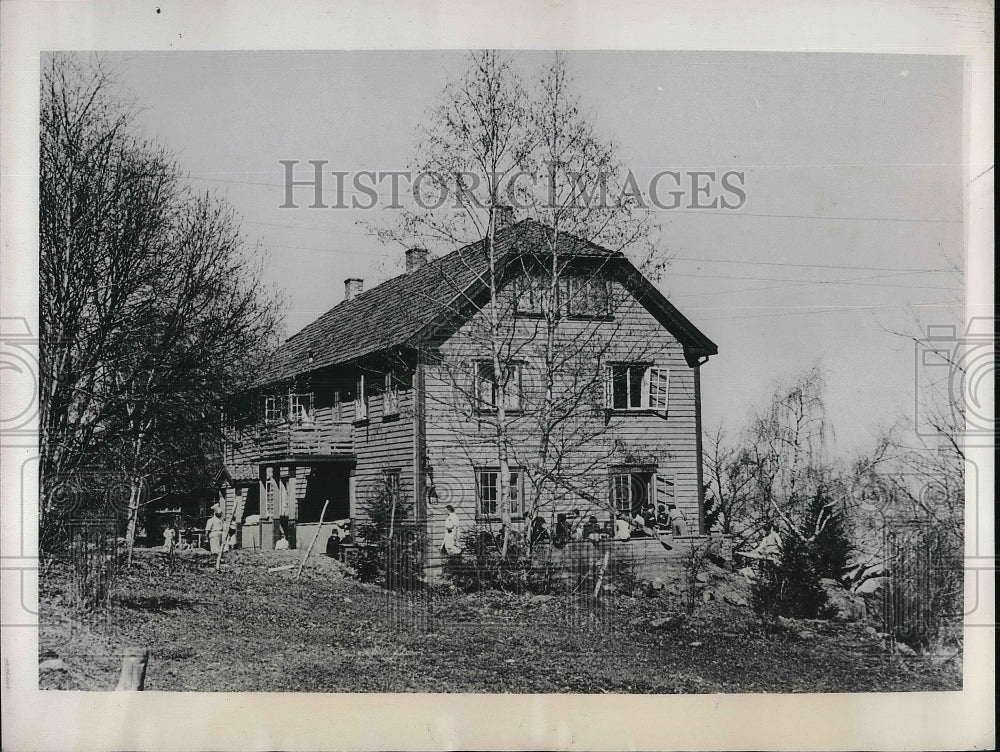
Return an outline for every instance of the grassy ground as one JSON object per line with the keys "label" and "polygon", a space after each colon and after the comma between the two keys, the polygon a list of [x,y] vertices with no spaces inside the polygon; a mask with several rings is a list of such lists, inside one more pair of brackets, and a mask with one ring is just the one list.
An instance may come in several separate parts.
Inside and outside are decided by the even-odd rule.
{"label": "grassy ground", "polygon": [[338,564],[321,556],[314,557],[298,581],[294,569],[269,572],[270,568],[299,562],[301,552],[235,553],[220,573],[213,570],[214,560],[202,552],[184,553],[172,574],[158,552],[141,552],[132,570],[119,579],[111,607],[87,620],[70,614],[69,571],[57,565],[44,576],[40,600],[39,661],[58,656],[64,667],[40,674],[42,689],[112,689],[117,681],[122,647],[137,644],[151,649],[146,690],[252,691],[443,692],[616,692],[641,693],[792,692],[943,690],[961,688],[961,655],[951,660],[890,656],[879,639],[861,626],[821,622],[764,624],[747,609],[711,603],[686,616],[676,598],[609,597],[597,614],[569,597],[436,594],[428,602],[402,598],[346,577]]}

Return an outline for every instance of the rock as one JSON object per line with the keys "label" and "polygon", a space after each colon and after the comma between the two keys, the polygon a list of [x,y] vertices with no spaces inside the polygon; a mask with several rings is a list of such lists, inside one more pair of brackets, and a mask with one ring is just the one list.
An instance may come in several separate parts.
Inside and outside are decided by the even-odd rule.
{"label": "rock", "polygon": [[655,577],[650,584],[650,589],[654,591],[660,591],[664,589],[666,584],[663,579],[659,577]]}
{"label": "rock", "polygon": [[697,573],[696,577],[697,581],[703,583],[707,583],[710,579],[710,575],[707,571],[702,571]]}
{"label": "rock", "polygon": [[690,647],[700,647],[704,644],[700,641],[694,641],[690,643],[689,644]]}
{"label": "rock", "polygon": [[746,607],[749,605],[747,600],[743,596],[727,590],[723,592],[721,598],[724,602],[741,607]]}
{"label": "rock", "polygon": [[543,594],[538,594],[531,596],[530,601],[533,604],[542,604],[550,602],[554,597],[553,595]]}
{"label": "rock", "polygon": [[810,630],[804,630],[797,632],[797,637],[801,640],[811,640],[816,638],[816,634]]}
{"label": "rock", "polygon": [[684,617],[680,615],[673,615],[675,616],[659,617],[650,621],[649,623],[649,627],[654,630],[664,630],[676,628],[684,623]]}
{"label": "rock", "polygon": [[50,658],[43,661],[39,664],[39,672],[44,673],[54,671],[65,671],[66,667],[64,661],[58,658]]}
{"label": "rock", "polygon": [[916,651],[912,648],[904,643],[899,642],[895,642],[893,647],[896,654],[906,657],[913,657],[917,655]]}
{"label": "rock", "polygon": [[865,626],[863,631],[867,636],[874,638],[878,638],[879,634],[875,628],[871,626]]}
{"label": "rock", "polygon": [[860,621],[866,617],[866,605],[863,598],[844,589],[837,581],[828,578],[820,579],[820,584],[826,596],[827,601],[826,608],[832,620],[845,622]]}
{"label": "rock", "polygon": [[703,601],[707,603],[713,599],[713,594],[710,590],[706,590],[703,594]]}

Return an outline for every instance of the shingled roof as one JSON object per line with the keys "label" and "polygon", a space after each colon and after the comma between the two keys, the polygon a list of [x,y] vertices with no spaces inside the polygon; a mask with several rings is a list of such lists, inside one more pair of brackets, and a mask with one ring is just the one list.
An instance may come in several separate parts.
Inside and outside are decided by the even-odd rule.
{"label": "shingled roof", "polygon": [[[484,241],[480,240],[439,258],[430,260],[414,271],[388,280],[336,306],[287,340],[266,362],[257,380],[258,385],[292,378],[300,374],[351,361],[395,347],[416,345],[421,335],[436,322],[452,313],[477,290],[484,287],[488,264]],[[717,353],[717,347],[673,307],[622,255],[563,232],[559,237],[559,253],[567,256],[603,258],[626,267],[633,273],[626,275],[635,294],[685,346],[697,355],[707,356]],[[536,253],[547,245],[546,234],[552,230],[533,220],[523,220],[498,231],[495,236],[496,258],[504,262],[523,254]]]}

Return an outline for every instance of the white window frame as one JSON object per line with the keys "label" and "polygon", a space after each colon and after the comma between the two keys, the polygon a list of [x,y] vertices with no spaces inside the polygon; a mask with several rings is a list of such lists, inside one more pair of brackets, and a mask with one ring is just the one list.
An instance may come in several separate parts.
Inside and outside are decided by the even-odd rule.
{"label": "white window frame", "polygon": [[[605,381],[605,408],[616,412],[637,411],[652,411],[666,415],[669,403],[669,368],[663,365],[643,363],[622,363],[610,363],[606,368]],[[615,406],[615,379],[616,369],[625,369],[624,385],[626,390],[624,406]],[[635,395],[634,391],[635,381],[633,373],[637,368],[642,370],[638,386],[638,404],[633,404]]]}
{"label": "white window frame", "polygon": [[[636,485],[633,484],[633,478],[639,477],[642,485],[646,490],[647,501],[656,509],[656,471],[644,470],[620,470],[611,473],[611,503],[615,510],[616,514],[626,514],[631,518],[636,503],[635,492]],[[619,490],[624,487],[627,491],[627,507],[623,508],[619,503],[620,499]]]}
{"label": "white window frame", "polygon": [[354,421],[360,421],[368,419],[368,404],[366,390],[365,375],[361,374],[358,379],[357,384],[357,393],[354,402]]}
{"label": "white window frame", "polygon": [[287,420],[288,412],[288,400],[287,395],[265,395],[264,416],[264,422],[268,424],[277,424]]}
{"label": "white window frame", "polygon": [[[494,366],[489,360],[478,360],[473,362],[473,390],[476,412],[489,413],[497,411],[497,385],[494,379],[484,378],[483,369],[488,369],[491,374]],[[505,392],[505,412],[518,412],[522,410],[522,366],[519,362],[505,366],[513,371],[507,383],[507,388]],[[486,385],[490,385],[489,397],[485,399],[483,393]]]}
{"label": "white window frame", "polygon": [[[477,467],[475,471],[476,501],[477,518],[484,520],[497,520],[501,518],[499,502],[499,480],[500,469],[496,467]],[[524,507],[524,473],[522,467],[510,467],[509,472],[508,492],[510,499],[510,515],[512,520],[518,520],[523,519]],[[493,476],[493,481],[491,485],[495,490],[496,496],[491,502],[495,509],[491,512],[484,509],[483,476]]]}
{"label": "white window frame", "polygon": [[397,416],[400,411],[399,389],[395,381],[394,372],[390,371],[385,374],[384,381],[383,404],[383,417]]}
{"label": "white window frame", "polygon": [[289,409],[288,416],[290,421],[299,424],[312,424],[313,420],[312,413],[313,397],[313,393],[290,393],[288,400]]}

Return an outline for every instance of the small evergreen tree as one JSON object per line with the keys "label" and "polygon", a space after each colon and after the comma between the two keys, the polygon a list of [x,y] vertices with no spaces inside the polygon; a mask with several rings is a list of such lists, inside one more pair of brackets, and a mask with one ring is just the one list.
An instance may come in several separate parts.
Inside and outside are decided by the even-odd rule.
{"label": "small evergreen tree", "polygon": [[836,508],[835,503],[824,486],[819,486],[811,501],[807,513],[807,529],[815,532],[810,544],[810,557],[818,578],[828,578],[841,581],[848,569],[851,547],[845,528],[842,514]]}

